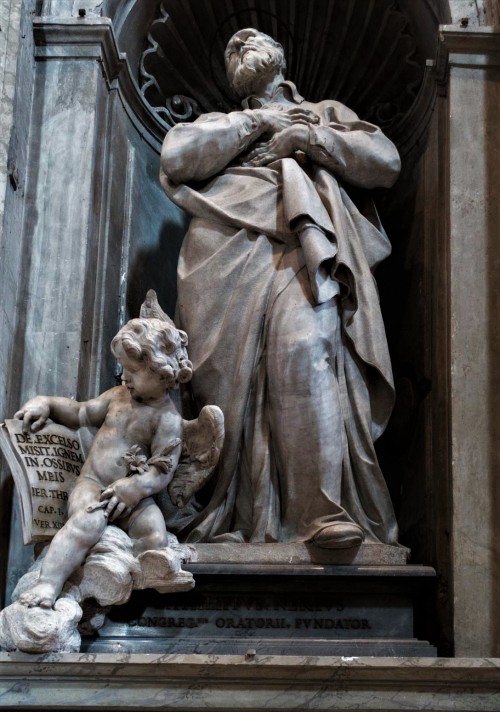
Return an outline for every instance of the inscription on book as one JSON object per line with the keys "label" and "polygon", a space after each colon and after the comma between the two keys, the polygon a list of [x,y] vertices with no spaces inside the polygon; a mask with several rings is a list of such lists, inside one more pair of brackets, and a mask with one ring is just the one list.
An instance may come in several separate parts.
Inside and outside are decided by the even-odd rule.
{"label": "inscription on book", "polygon": [[1,430],[0,444],[10,466],[20,497],[24,542],[28,543],[51,538],[64,524],[67,517],[67,507],[69,495],[75,484],[84,463],[84,457],[80,440],[76,433],[63,426],[50,423],[39,433],[25,433],[22,429],[22,420],[7,420]]}

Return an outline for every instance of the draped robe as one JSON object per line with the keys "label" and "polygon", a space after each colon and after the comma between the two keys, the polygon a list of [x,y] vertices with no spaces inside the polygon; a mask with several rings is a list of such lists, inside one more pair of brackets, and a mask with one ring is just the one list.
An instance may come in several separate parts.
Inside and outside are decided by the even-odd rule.
{"label": "draped robe", "polygon": [[224,412],[226,427],[225,444],[210,496],[199,511],[185,515],[181,533],[187,541],[308,542],[333,522],[355,522],[363,529],[367,541],[396,544],[397,526],[389,494],[375,454],[374,443],[386,426],[393,403],[393,383],[388,349],[373,270],[390,252],[390,245],[370,201],[364,201],[369,211],[363,216],[349,195],[349,186],[366,189],[392,186],[401,166],[396,148],[377,127],[362,121],[348,108],[333,100],[314,104],[304,101],[290,82],[284,82],[278,95],[264,107],[278,110],[296,103],[316,114],[320,122],[311,126],[308,150],[259,168],[241,165],[255,140],[259,125],[251,110],[206,114],[191,124],[179,124],[168,133],[162,151],[161,182],[168,196],[193,217],[182,247],[178,270],[178,318],[189,337],[189,352],[194,368],[192,387],[196,405],[217,404]]}

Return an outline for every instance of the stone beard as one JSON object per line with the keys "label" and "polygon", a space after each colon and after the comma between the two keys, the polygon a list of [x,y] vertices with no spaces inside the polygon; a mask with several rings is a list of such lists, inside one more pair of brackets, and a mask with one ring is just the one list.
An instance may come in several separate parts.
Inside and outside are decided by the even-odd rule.
{"label": "stone beard", "polygon": [[254,29],[240,30],[230,41],[225,55],[228,76],[237,91],[247,95],[241,111],[205,114],[192,124],[179,124],[167,134],[162,151],[161,183],[169,197],[193,217],[182,248],[178,268],[178,309],[181,327],[189,333],[194,373],[192,388],[197,407],[214,402],[225,412],[226,439],[214,486],[197,512],[183,512],[177,529],[186,541],[283,542],[310,542],[326,548],[351,547],[365,541],[397,544],[397,527],[391,500],[373,446],[387,424],[394,396],[391,366],[373,270],[391,251],[371,201],[365,199],[366,216],[355,202],[355,188],[391,187],[401,169],[397,150],[378,127],[360,120],[353,111],[336,101],[306,102],[283,76],[282,49],[272,40]]}
{"label": "stone beard", "polygon": [[257,77],[278,71],[285,66],[283,50],[277,43],[276,46],[268,46],[264,50],[247,52],[243,57],[242,61],[236,66],[233,72],[228,72],[228,78],[237,95],[241,97],[249,96],[254,91],[256,78]]}

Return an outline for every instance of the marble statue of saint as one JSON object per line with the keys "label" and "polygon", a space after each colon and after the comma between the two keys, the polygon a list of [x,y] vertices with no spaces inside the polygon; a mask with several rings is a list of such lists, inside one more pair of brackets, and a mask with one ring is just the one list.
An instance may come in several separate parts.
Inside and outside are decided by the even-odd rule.
{"label": "marble statue of saint", "polygon": [[365,541],[397,544],[397,526],[391,501],[373,446],[387,424],[393,401],[393,379],[373,269],[390,254],[390,246],[366,189],[393,186],[401,167],[398,151],[378,127],[359,119],[353,111],[333,99],[310,104],[285,77],[284,49],[270,37],[252,28],[235,33],[224,52],[229,83],[242,100],[242,110],[202,115],[192,124],[179,124],[168,132],[161,153],[161,182],[168,196],[193,217],[181,251],[178,272],[178,314],[181,328],[190,333],[194,399],[198,408],[213,402],[225,412],[226,440],[213,487],[186,518],[179,533],[190,542],[310,542],[323,548],[348,548]]}

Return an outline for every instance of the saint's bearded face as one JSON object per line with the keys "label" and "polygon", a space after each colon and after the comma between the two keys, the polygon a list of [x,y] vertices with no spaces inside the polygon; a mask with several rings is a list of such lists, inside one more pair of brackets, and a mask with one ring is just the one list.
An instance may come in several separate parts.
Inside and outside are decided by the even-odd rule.
{"label": "saint's bearded face", "polygon": [[252,94],[257,94],[279,73],[283,74],[286,66],[282,47],[270,37],[253,29],[248,29],[240,31],[233,36],[229,42],[225,54],[225,60],[228,79],[232,87],[242,99]]}

